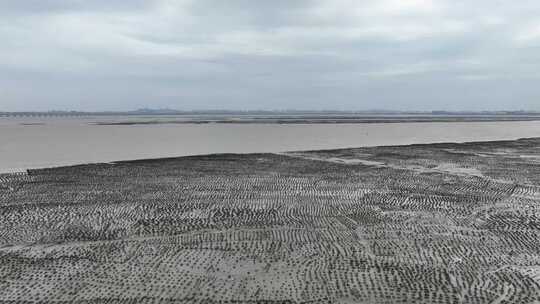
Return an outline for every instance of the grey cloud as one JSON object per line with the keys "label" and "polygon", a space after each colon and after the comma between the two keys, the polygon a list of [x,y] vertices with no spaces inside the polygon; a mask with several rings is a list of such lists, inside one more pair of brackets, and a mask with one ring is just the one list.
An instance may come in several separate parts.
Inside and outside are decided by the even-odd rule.
{"label": "grey cloud", "polygon": [[113,11],[124,10],[141,9],[147,7],[153,3],[150,1],[141,0],[119,1],[95,0],[90,1],[78,0],[26,0],[22,1],[0,0],[0,11],[3,14],[15,14],[19,15],[36,14],[71,11]]}
{"label": "grey cloud", "polygon": [[98,110],[118,110],[142,107],[168,107],[182,109],[230,108],[237,109],[366,109],[381,108],[407,110],[454,109],[523,109],[540,110],[538,98],[540,25],[536,20],[540,5],[532,1],[515,2],[428,0],[382,0],[212,1],[208,0],[104,1],[0,1],[0,103],[0,110],[65,109]]}

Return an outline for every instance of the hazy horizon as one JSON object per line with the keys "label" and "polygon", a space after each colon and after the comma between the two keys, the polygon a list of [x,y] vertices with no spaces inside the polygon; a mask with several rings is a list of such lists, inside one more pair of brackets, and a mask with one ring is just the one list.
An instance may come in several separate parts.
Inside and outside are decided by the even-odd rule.
{"label": "hazy horizon", "polygon": [[118,113],[122,114],[137,113],[152,113],[165,114],[168,112],[173,113],[209,113],[214,112],[218,113],[222,112],[225,113],[229,112],[234,113],[250,112],[287,113],[326,113],[354,113],[399,114],[432,114],[441,113],[458,114],[462,113],[465,114],[469,113],[476,114],[513,113],[536,114],[540,113],[540,111],[524,109],[510,110],[503,109],[499,110],[442,110],[438,109],[416,110],[402,110],[380,109],[344,109],[281,109],[239,109],[215,108],[201,109],[197,108],[189,109],[159,108],[139,108],[137,109],[109,110],[89,110],[65,109],[32,110],[16,111],[4,111],[0,108],[0,113],[85,113]]}
{"label": "hazy horizon", "polygon": [[226,2],[203,0],[140,0],[127,2],[46,0],[42,1],[0,1],[0,111],[47,111],[51,110],[102,111],[127,111],[140,108],[167,108],[185,110],[274,110],[278,109],[364,111],[379,109],[398,111],[540,111],[538,83],[540,79],[540,23],[537,17],[540,13],[540,1],[503,2],[486,1],[460,2],[448,0],[331,0],[255,1],[235,0]]}

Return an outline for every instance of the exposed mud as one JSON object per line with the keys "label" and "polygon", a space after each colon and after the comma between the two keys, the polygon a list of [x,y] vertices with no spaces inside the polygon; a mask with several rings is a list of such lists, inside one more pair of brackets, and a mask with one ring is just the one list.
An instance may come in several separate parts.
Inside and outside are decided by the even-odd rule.
{"label": "exposed mud", "polygon": [[0,175],[0,302],[154,303],[538,303],[540,298],[540,164],[534,156],[540,155],[540,138],[510,141],[380,147],[266,154],[224,154],[121,162],[32,170],[25,173]]}

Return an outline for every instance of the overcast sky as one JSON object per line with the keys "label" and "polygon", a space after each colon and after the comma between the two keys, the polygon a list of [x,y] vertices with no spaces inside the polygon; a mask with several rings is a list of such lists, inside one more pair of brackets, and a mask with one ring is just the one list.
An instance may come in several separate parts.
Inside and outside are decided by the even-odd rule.
{"label": "overcast sky", "polygon": [[540,2],[536,0],[281,0],[264,1],[250,0],[158,0],[154,1],[68,0],[0,0],[0,111],[35,110],[128,110],[142,107],[188,109],[328,109],[355,110],[380,109],[405,110],[493,110],[510,109],[540,110]]}

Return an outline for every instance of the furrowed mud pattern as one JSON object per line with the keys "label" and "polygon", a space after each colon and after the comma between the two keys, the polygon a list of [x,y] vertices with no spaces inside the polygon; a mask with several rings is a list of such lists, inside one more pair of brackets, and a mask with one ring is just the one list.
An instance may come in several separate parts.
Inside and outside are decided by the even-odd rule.
{"label": "furrowed mud pattern", "polygon": [[402,146],[299,152],[278,154],[215,155],[76,166],[0,175],[0,303],[44,302],[107,303],[472,303],[540,303],[540,139],[524,139],[516,141]]}

